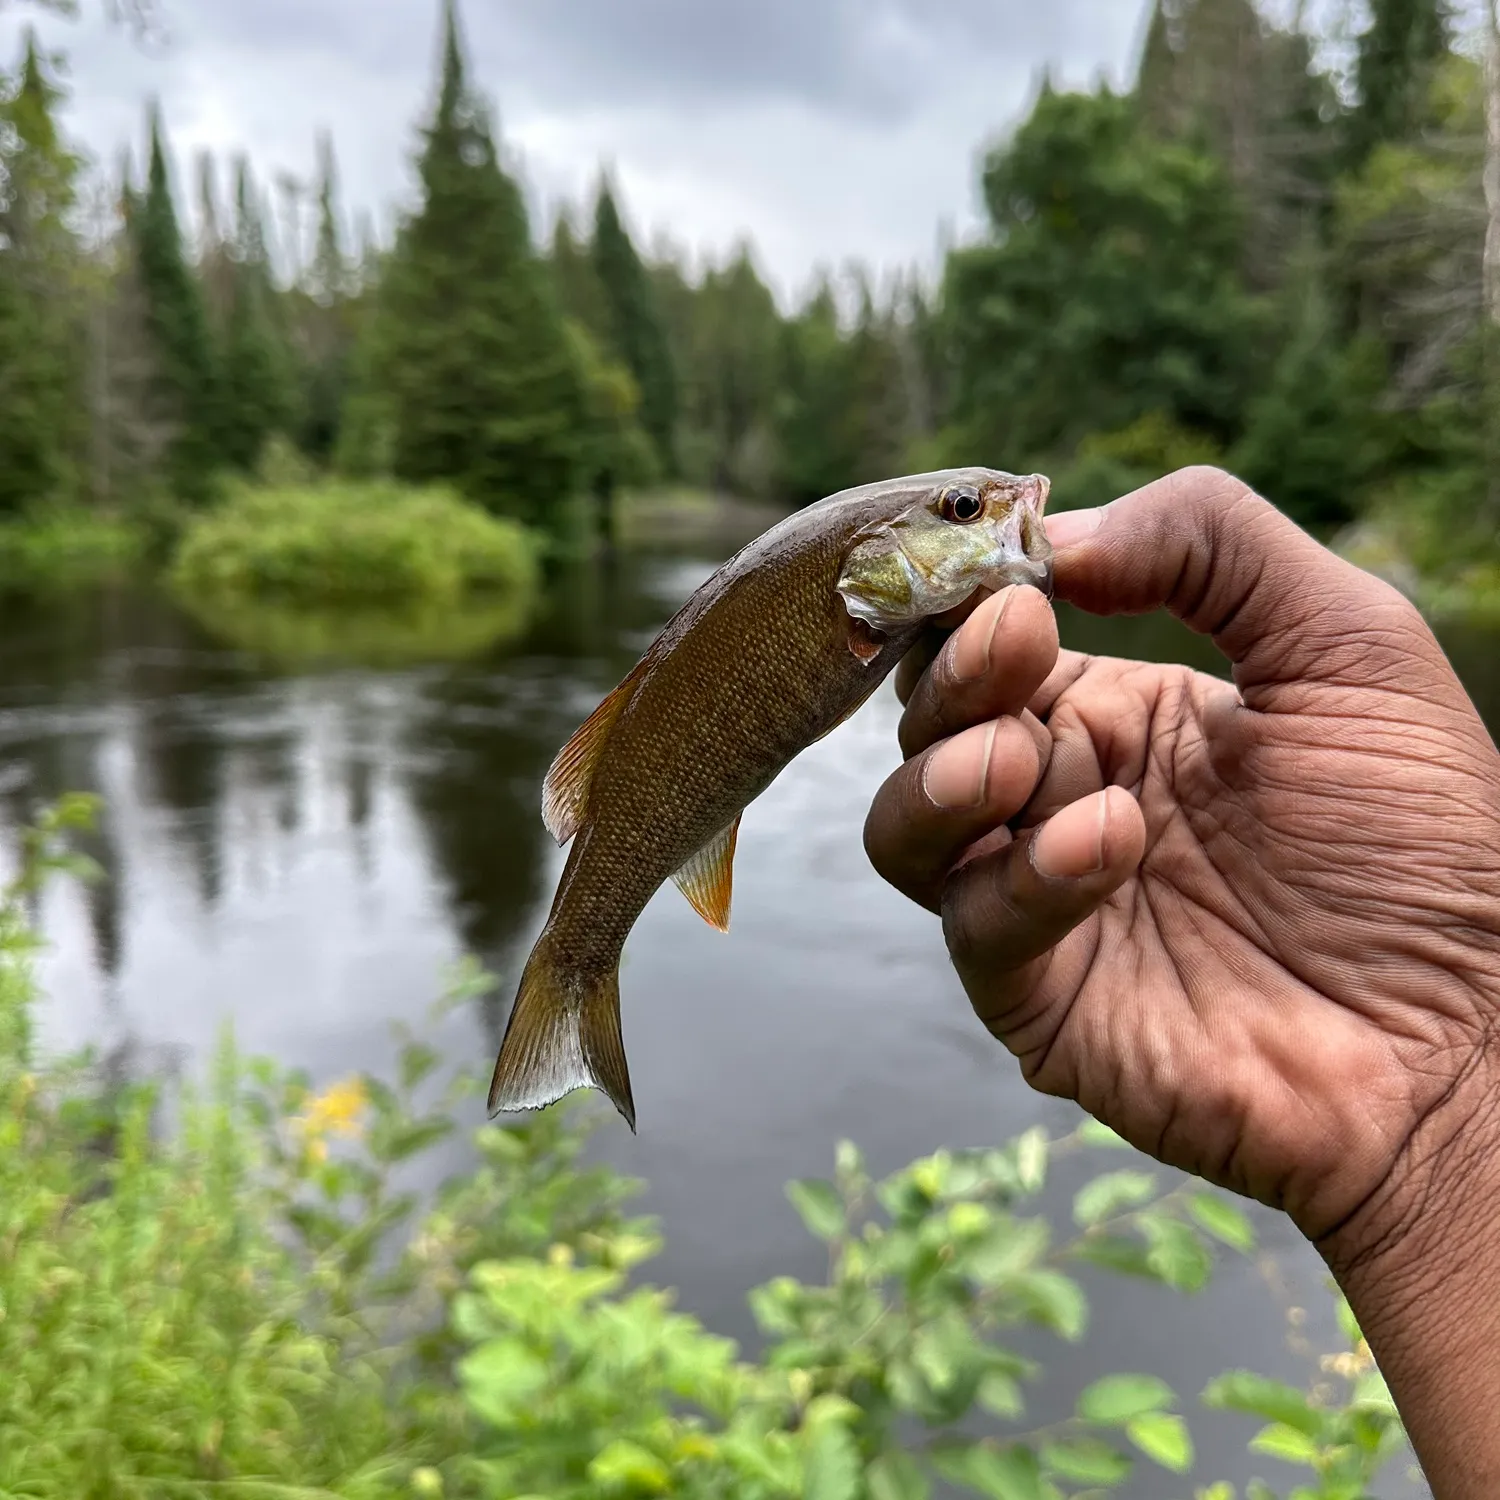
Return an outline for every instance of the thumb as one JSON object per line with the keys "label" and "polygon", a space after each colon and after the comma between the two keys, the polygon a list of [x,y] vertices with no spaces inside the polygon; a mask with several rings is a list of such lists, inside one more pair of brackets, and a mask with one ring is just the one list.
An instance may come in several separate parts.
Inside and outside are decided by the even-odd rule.
{"label": "thumb", "polygon": [[1057,946],[1133,875],[1143,856],[1147,832],[1140,807],[1126,790],[1113,785],[1064,807],[1039,828],[987,853],[976,854],[952,872],[945,887],[942,911],[945,937],[951,957],[981,1021],[1019,1057],[1046,1050],[1064,1015],[1054,1013],[1076,993],[1093,957],[1091,944]]}
{"label": "thumb", "polygon": [[1216,468],[1183,469],[1097,510],[1058,513],[1047,522],[1056,553],[1055,572],[1057,595],[1091,613],[1129,615],[1165,608],[1198,633],[1210,636],[1235,666],[1235,681],[1251,707],[1256,690],[1302,680],[1363,686],[1390,681],[1394,666],[1409,675],[1416,631],[1437,649],[1417,610],[1393,588],[1336,556],[1240,481]]}

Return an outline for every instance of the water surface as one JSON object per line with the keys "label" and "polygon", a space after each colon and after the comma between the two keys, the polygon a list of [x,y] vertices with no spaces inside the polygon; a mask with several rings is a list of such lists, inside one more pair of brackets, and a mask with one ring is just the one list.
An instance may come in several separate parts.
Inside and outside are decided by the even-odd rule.
{"label": "water surface", "polygon": [[[451,1018],[438,1037],[445,1050],[488,1071],[513,983],[562,864],[537,815],[540,780],[555,750],[726,549],[693,543],[636,552],[561,582],[526,635],[467,663],[394,670],[288,670],[225,646],[155,593],[121,590],[0,604],[0,815],[10,833],[44,799],[75,788],[101,792],[108,808],[94,850],[111,877],[95,889],[57,888],[46,906],[49,1043],[130,1045],[146,1065],[196,1063],[230,1019],[244,1048],[307,1067],[319,1081],[390,1063],[389,1022],[420,1021],[457,957],[473,952],[505,979],[487,1012]],[[744,1291],[780,1271],[819,1277],[824,1264],[782,1195],[786,1178],[827,1173],[838,1138],[857,1140],[880,1171],[941,1147],[992,1143],[1039,1120],[1062,1132],[1077,1119],[1072,1107],[1033,1095],[975,1020],[946,963],[937,922],[884,887],[866,864],[859,835],[870,795],[897,760],[890,687],[853,721],[807,752],[748,813],[740,836],[733,935],[712,933],[669,886],[644,913],[627,950],[621,983],[641,1134],[606,1126],[599,1149],[651,1185],[646,1207],[664,1217],[668,1250],[651,1270],[714,1328],[754,1341]],[[1086,1381],[1115,1368],[1154,1370],[1184,1392],[1202,1452],[1196,1481],[1260,1474],[1283,1490],[1294,1471],[1243,1455],[1252,1425],[1195,1413],[1192,1397],[1221,1368],[1246,1365],[1302,1383],[1316,1360],[1289,1345],[1286,1308],[1311,1307],[1303,1334],[1315,1349],[1337,1347],[1319,1264],[1277,1216],[1259,1213],[1268,1259],[1227,1265],[1208,1294],[1191,1302],[1149,1286],[1100,1282],[1087,1346],[1051,1354],[1036,1413],[1057,1413]],[[1165,619],[1097,622],[1064,612],[1064,640],[1091,649],[1220,667],[1213,649]],[[1500,723],[1500,640],[1456,631],[1446,641],[1492,726]],[[1143,1468],[1132,1494],[1157,1497],[1191,1491]]]}

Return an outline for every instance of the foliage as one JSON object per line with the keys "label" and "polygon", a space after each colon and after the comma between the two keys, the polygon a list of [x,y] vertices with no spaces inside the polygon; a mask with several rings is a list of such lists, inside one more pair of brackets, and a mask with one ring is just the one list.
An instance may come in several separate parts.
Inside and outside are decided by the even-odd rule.
{"label": "foliage", "polygon": [[1350,118],[1349,139],[1351,153],[1358,162],[1380,143],[1409,139],[1415,133],[1430,72],[1450,50],[1452,9],[1449,0],[1370,0],[1370,22],[1358,38],[1354,78],[1359,103]]}
{"label": "foliage", "polygon": [[273,320],[274,291],[259,198],[247,161],[241,158],[236,167],[234,236],[231,254],[230,301],[224,334],[224,417],[219,446],[225,462],[247,474],[255,470],[269,436],[289,425],[293,391],[289,359]]}
{"label": "foliage", "polygon": [[607,338],[609,347],[630,373],[639,391],[640,420],[655,446],[657,462],[663,474],[670,477],[676,470],[676,377],[656,300],[656,292],[621,220],[610,184],[602,182],[597,201],[592,251],[593,268],[602,296],[607,322],[600,332]]}
{"label": "foliage", "polygon": [[174,580],[187,593],[232,601],[263,599],[318,605],[411,601],[454,602],[467,595],[529,598],[538,577],[534,539],[512,521],[490,515],[441,488],[414,489],[389,480],[273,485],[232,484],[225,502],[195,521],[183,536],[173,567]]}
{"label": "foliage", "polygon": [[0,513],[13,513],[43,497],[51,499],[68,486],[79,432],[76,415],[83,374],[80,344],[73,307],[76,278],[67,220],[75,207],[80,161],[61,138],[55,116],[64,98],[32,31],[28,28],[17,78],[0,93],[0,350]]}
{"label": "foliage", "polygon": [[1254,309],[1238,276],[1239,212],[1229,178],[1215,158],[1174,143],[1161,142],[1143,129],[1134,100],[1104,92],[1088,96],[1045,91],[1011,143],[990,155],[983,176],[993,240],[950,255],[944,297],[959,390],[951,417],[978,450],[1004,452],[1010,468],[1070,449],[1092,432],[1116,430],[1156,410],[1221,442],[1232,433],[1248,387]]}
{"label": "foliage", "polygon": [[160,113],[153,107],[150,116],[150,155],[145,197],[132,201],[126,217],[131,233],[131,249],[139,275],[147,331],[154,365],[151,382],[172,428],[164,461],[174,489],[184,499],[199,500],[207,498],[209,477],[215,466],[215,443],[220,430],[220,372],[215,361],[200,287],[185,258],[168,171]]}
{"label": "foliage", "polygon": [[[583,1157],[593,1113],[576,1101],[472,1134],[472,1167],[429,1193],[406,1187],[482,1094],[481,1080],[462,1070],[445,1080],[439,1052],[400,1027],[393,1080],[359,1076],[325,1082],[240,1056],[226,1038],[206,1086],[171,1095],[143,1081],[102,1087],[91,1056],[48,1062],[36,1047],[33,906],[52,875],[97,876],[63,841],[94,818],[93,800],[76,797],[45,811],[23,840],[18,872],[0,894],[0,1320],[0,1492],[44,1499],[143,1495],[542,1497],[585,1500],[608,1494],[892,1500],[930,1495],[936,1478],[999,1500],[1056,1500],[1105,1494],[1135,1470],[1185,1475],[1195,1460],[1183,1402],[1152,1372],[1103,1373],[1075,1394],[1071,1410],[1025,1430],[1024,1389],[1038,1372],[1036,1332],[1075,1343],[1088,1332],[1082,1268],[1151,1279],[1192,1295],[1207,1283],[1217,1256],[1254,1251],[1252,1225],[1227,1197],[1189,1184],[1166,1189],[1132,1155],[1074,1192],[1072,1237],[1056,1235],[1038,1204],[1054,1161],[1123,1145],[1091,1122],[1060,1142],[1035,1129],[999,1149],[940,1153],[876,1182],[852,1145],[839,1146],[833,1180],[792,1183],[791,1204],[830,1253],[826,1282],[777,1278],[751,1295],[767,1351],[754,1363],[637,1278],[660,1243],[653,1224],[625,1212],[638,1186]],[[1402,1447],[1400,1424],[1356,1327],[1341,1307],[1350,1349],[1326,1358],[1312,1394],[1245,1372],[1228,1372],[1203,1393],[1208,1405],[1256,1418],[1255,1452],[1312,1470],[1299,1500],[1357,1498]],[[459,971],[433,1022],[486,991],[489,978],[472,966]]]}
{"label": "foliage", "polygon": [[114,516],[75,504],[47,506],[32,506],[20,515],[0,524],[0,585],[32,587],[67,582],[95,581],[127,572],[144,558],[148,538],[137,518]]}
{"label": "foliage", "polygon": [[583,419],[581,382],[549,277],[531,246],[525,206],[518,185],[502,170],[486,107],[467,81],[452,5],[445,10],[443,67],[437,106],[420,162],[421,208],[404,223],[381,283],[367,372],[390,435],[390,463],[396,477],[415,483],[448,482],[485,507],[535,525],[555,521],[557,506],[571,495],[579,479],[576,445]]}

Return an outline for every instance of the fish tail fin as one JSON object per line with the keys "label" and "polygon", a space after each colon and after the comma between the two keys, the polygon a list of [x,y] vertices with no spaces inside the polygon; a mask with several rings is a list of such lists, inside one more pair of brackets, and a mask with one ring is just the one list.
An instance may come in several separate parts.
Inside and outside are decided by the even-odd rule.
{"label": "fish tail fin", "polygon": [[548,935],[543,933],[527,962],[498,1056],[488,1099],[489,1113],[542,1108],[578,1088],[595,1086],[606,1094],[634,1132],[637,1124],[621,1030],[617,965],[602,974],[582,971],[560,965]]}

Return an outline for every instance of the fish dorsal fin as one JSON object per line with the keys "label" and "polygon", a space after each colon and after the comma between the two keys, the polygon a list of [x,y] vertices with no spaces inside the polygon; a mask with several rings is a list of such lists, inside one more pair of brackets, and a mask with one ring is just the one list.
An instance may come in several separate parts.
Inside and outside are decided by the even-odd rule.
{"label": "fish dorsal fin", "polygon": [[721,932],[728,932],[732,891],[732,875],[738,828],[742,817],[740,813],[721,833],[713,838],[676,873],[673,879],[686,898],[704,920]]}
{"label": "fish dorsal fin", "polygon": [[543,789],[543,821],[558,845],[564,845],[576,834],[584,819],[592,778],[610,730],[633,696],[645,665],[644,660],[613,690],[606,696],[558,753],[547,773]]}

